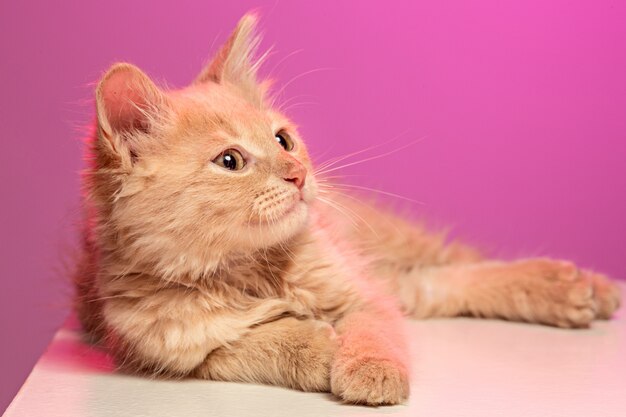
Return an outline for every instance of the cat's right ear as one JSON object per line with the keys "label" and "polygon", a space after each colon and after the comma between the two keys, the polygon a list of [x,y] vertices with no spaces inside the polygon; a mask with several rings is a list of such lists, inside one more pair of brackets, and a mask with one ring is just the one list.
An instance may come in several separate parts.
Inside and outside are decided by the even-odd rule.
{"label": "cat's right ear", "polygon": [[168,109],[168,99],[164,92],[159,89],[148,76],[135,66],[127,63],[119,63],[112,66],[102,78],[96,89],[96,106],[99,134],[108,144],[109,150],[119,155],[127,154],[133,159],[142,145],[136,141],[138,134],[149,134],[163,113]]}
{"label": "cat's right ear", "polygon": [[256,52],[261,40],[257,32],[258,15],[254,12],[250,12],[243,16],[226,42],[217,53],[210,63],[204,68],[194,82],[199,83],[213,82],[220,84],[230,84],[238,87],[248,99],[255,103],[261,103],[268,84],[259,83],[257,79],[257,70],[268,54],[266,53],[255,59]]}

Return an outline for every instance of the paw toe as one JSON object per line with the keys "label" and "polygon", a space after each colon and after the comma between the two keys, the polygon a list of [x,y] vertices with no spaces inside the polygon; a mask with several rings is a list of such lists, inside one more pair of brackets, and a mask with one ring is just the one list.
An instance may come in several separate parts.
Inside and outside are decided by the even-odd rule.
{"label": "paw toe", "polygon": [[594,291],[594,300],[597,307],[596,318],[601,319],[608,319],[612,316],[614,312],[618,310],[621,304],[621,292],[619,287],[607,277],[601,274],[590,271],[585,271],[585,274],[592,280]]}

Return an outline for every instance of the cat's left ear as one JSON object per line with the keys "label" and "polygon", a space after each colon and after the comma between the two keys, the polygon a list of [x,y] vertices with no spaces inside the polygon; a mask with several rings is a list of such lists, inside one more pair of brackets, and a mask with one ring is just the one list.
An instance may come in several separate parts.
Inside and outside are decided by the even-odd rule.
{"label": "cat's left ear", "polygon": [[265,55],[258,59],[254,58],[260,42],[260,37],[256,31],[258,16],[254,13],[248,13],[241,18],[236,28],[214,58],[203,70],[195,81],[196,83],[213,82],[223,84],[231,84],[239,88],[252,99],[262,100],[264,85],[258,82],[257,71]]}
{"label": "cat's left ear", "polygon": [[170,107],[168,97],[148,76],[135,66],[127,63],[119,63],[112,66],[102,78],[96,89],[95,95],[99,137],[101,138],[105,150],[115,157],[130,160],[140,154],[147,137],[151,137],[155,127],[160,123]]}

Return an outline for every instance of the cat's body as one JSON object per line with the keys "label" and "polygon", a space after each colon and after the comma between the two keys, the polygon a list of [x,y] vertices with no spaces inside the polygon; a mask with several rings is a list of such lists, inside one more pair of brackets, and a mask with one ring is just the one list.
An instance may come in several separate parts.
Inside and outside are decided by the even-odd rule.
{"label": "cat's body", "polygon": [[[403,314],[417,318],[466,315],[528,321],[564,327],[586,327],[594,318],[608,318],[619,304],[619,290],[602,275],[578,269],[569,262],[538,259],[507,263],[483,260],[475,250],[430,234],[393,214],[333,192],[323,181],[317,182],[305,148],[292,123],[269,105],[265,84],[257,82],[251,55],[258,41],[253,35],[254,17],[246,16],[218,55],[192,86],[176,92],[163,92],[136,68],[127,64],[116,65],[103,77],[96,92],[98,123],[89,151],[91,165],[85,175],[86,217],[83,258],[76,276],[76,309],[86,331],[111,351],[121,367],[139,372],[274,384],[306,390],[331,391],[346,402],[395,405],[408,397],[409,356],[403,333]],[[354,213],[358,226],[346,214]]]}

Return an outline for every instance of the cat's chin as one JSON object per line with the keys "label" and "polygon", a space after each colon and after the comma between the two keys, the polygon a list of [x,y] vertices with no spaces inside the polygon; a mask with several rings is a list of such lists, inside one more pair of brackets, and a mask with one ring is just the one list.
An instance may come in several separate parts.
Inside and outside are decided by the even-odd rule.
{"label": "cat's chin", "polygon": [[278,220],[266,225],[267,228],[276,233],[284,233],[291,235],[297,232],[305,225],[308,215],[308,205],[302,200],[298,200],[282,214]]}
{"label": "cat's chin", "polygon": [[282,216],[282,220],[290,220],[290,217],[294,215],[294,214],[298,214],[299,211],[305,211],[306,213],[306,203],[302,200],[298,200],[290,207],[284,212]]}
{"label": "cat's chin", "polygon": [[308,205],[304,200],[299,200],[282,213],[280,217],[270,222],[262,222],[251,224],[254,238],[262,246],[272,245],[287,240],[292,237],[304,228],[307,222],[309,213]]}

